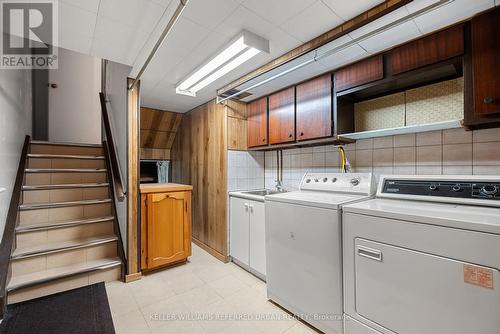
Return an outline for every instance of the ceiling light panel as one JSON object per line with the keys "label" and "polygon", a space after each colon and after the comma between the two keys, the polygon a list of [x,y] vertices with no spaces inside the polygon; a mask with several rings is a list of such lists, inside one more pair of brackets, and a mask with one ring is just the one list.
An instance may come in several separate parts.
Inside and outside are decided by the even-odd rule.
{"label": "ceiling light panel", "polygon": [[202,89],[208,85],[231,71],[261,52],[269,53],[269,41],[245,30],[237,36],[222,50],[176,86],[176,93],[191,96],[196,96],[196,92]]}

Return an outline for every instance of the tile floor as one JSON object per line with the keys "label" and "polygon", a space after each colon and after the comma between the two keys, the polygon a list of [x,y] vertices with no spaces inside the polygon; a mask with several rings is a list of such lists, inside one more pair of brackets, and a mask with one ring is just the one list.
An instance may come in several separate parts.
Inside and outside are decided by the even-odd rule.
{"label": "tile floor", "polygon": [[[312,329],[291,317],[284,311],[267,300],[265,283],[232,263],[225,264],[217,260],[197,246],[193,245],[193,253],[189,263],[144,276],[140,281],[125,284],[118,281],[107,283],[106,287],[116,332],[129,334],[140,333],[212,334],[277,333],[291,334],[308,333],[317,333]],[[224,320],[220,318],[230,316],[241,320]],[[218,316],[218,320],[206,318]]]}

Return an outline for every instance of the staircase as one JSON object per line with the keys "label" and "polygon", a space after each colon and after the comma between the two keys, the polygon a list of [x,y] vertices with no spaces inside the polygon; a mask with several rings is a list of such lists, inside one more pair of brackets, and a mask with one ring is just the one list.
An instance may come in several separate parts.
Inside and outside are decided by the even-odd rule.
{"label": "staircase", "polygon": [[118,280],[121,275],[122,262],[118,255],[119,239],[115,224],[115,213],[102,145],[86,145],[37,142],[31,141],[22,191],[21,204],[18,211],[18,223],[15,230],[15,243],[10,262],[10,279],[7,284],[8,304],[19,302],[104,281]]}

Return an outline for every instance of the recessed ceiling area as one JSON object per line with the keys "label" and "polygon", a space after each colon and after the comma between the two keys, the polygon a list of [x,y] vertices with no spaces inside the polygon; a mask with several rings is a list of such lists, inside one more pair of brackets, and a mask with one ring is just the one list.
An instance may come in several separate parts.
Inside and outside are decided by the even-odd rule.
{"label": "recessed ceiling area", "polygon": [[[383,2],[377,0],[190,0],[180,18],[143,75],[141,101],[143,106],[179,112],[185,112],[215,97],[216,90],[294,48]],[[59,46],[132,66],[131,78],[136,75],[177,7],[180,0],[59,0]],[[273,82],[256,90],[249,99],[306,79],[406,40],[414,38],[472,15],[495,5],[495,0],[456,0],[443,8],[412,21],[379,37],[364,41],[334,57],[330,57]],[[198,92],[196,97],[175,94],[175,86],[213,55],[244,29],[268,39],[270,43],[270,53],[260,54]],[[362,34],[362,29],[370,29],[397,16],[417,10],[437,0],[415,0],[404,7],[343,38],[356,38],[356,34]]]}

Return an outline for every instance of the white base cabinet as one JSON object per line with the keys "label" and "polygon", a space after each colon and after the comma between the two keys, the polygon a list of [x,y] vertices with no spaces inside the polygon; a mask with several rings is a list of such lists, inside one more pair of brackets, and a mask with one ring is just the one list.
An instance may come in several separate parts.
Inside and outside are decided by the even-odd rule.
{"label": "white base cabinet", "polygon": [[265,207],[263,202],[231,196],[230,199],[230,253],[231,257],[241,264],[260,276],[265,277],[266,273],[265,229]]}

